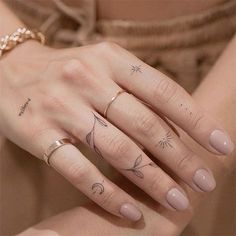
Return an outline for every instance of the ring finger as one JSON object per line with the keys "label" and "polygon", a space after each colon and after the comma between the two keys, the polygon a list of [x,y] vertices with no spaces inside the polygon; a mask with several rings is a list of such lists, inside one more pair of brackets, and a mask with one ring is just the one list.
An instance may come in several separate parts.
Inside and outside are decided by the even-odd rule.
{"label": "ring finger", "polygon": [[48,158],[48,164],[52,167],[88,197],[110,213],[122,218],[126,218],[132,221],[136,221],[140,219],[142,215],[141,211],[138,209],[136,201],[129,195],[109,180],[72,144],[74,140],[72,139],[72,143],[68,143],[55,148],[55,141],[62,141],[62,139],[68,136],[66,133],[57,131],[54,129],[48,129],[37,135],[37,139],[33,148],[33,154],[35,154],[42,159],[42,152],[47,153],[51,146],[54,147]]}
{"label": "ring finger", "polygon": [[[215,187],[216,184],[212,173],[202,160],[189,149],[163,120],[146,106],[141,103],[133,96],[127,93],[124,93],[117,96],[116,98],[108,108],[107,113],[109,120],[118,127],[130,136],[131,136],[147,149],[151,153],[170,168],[182,179],[195,190],[204,191],[212,191]],[[107,100],[107,96],[104,92],[100,97],[100,100]],[[100,107],[99,104],[94,104],[95,107]]]}
{"label": "ring finger", "polygon": [[[183,189],[148,157],[130,138],[94,111],[90,111],[86,114],[85,109],[82,114],[77,113],[67,119],[69,121],[65,128],[66,130],[79,140],[88,145],[99,155],[105,159],[119,171],[147,193],[154,199],[169,209],[184,210],[188,207],[188,200]],[[65,126],[65,123],[60,124]]]}

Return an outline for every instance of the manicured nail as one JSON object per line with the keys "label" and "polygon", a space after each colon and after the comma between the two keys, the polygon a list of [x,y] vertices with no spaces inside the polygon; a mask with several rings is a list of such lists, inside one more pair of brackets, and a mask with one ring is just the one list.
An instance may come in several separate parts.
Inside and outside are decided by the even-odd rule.
{"label": "manicured nail", "polygon": [[137,208],[137,207],[130,203],[126,203],[122,205],[120,209],[120,214],[128,219],[132,221],[136,221],[140,220],[141,216],[142,218],[142,213]]}
{"label": "manicured nail", "polygon": [[219,152],[223,154],[229,154],[233,151],[234,147],[234,145],[232,141],[231,140],[228,135],[227,135],[223,132],[219,130],[215,130],[211,133],[210,138],[210,142],[211,146],[212,146]]}
{"label": "manicured nail", "polygon": [[176,188],[172,188],[172,189],[168,191],[166,198],[168,202],[171,206],[177,210],[184,210],[188,207],[189,203],[189,202],[186,196],[182,193]]}
{"label": "manicured nail", "polygon": [[216,186],[216,182],[213,176],[207,170],[203,169],[200,169],[196,171],[194,176],[193,179],[194,183],[202,190],[206,192],[209,192],[213,190]]}

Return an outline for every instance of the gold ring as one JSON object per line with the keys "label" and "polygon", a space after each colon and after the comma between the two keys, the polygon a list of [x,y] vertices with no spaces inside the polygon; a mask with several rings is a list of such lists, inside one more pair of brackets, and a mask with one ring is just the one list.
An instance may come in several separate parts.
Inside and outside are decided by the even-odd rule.
{"label": "gold ring", "polygon": [[123,90],[119,90],[121,91],[118,91],[116,95],[114,97],[113,96],[111,100],[107,105],[104,111],[104,117],[106,118],[107,117],[107,113],[109,108],[111,105],[116,99],[119,95],[127,91]]}
{"label": "gold ring", "polygon": [[50,166],[50,161],[49,163],[51,155],[59,148],[67,144],[71,144],[71,140],[68,138],[62,138],[64,139],[57,140],[52,143],[47,150],[43,155],[43,158],[46,163]]}

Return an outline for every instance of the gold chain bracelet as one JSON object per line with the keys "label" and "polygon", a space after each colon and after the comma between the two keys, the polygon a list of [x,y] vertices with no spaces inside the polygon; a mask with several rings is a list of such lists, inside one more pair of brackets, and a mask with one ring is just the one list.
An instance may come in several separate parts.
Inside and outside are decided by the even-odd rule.
{"label": "gold chain bracelet", "polygon": [[30,30],[26,28],[18,28],[14,33],[5,36],[0,39],[0,57],[5,53],[11,50],[17,46],[17,45],[22,43],[26,41],[31,39],[36,40],[43,44],[45,44],[45,37],[41,32],[37,31]]}

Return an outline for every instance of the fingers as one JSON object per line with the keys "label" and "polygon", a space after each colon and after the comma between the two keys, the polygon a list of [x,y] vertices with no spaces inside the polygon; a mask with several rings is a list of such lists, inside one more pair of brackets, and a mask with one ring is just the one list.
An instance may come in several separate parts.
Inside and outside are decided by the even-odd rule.
{"label": "fingers", "polygon": [[[159,117],[152,111],[144,105],[139,102],[135,97],[126,93],[121,95],[112,103],[107,114],[109,120],[131,137],[138,141],[142,145],[152,154],[168,167],[185,182],[195,190],[200,191],[212,191],[216,185],[215,180],[211,172],[205,163],[187,147],[184,144],[170,127]],[[99,98],[103,100],[103,97]]]}
{"label": "fingers", "polygon": [[[189,202],[182,188],[151,160],[130,138],[106,120],[96,113],[91,111],[84,123],[80,122],[81,121],[75,123],[75,120],[78,121],[79,113],[76,117],[71,117],[71,125],[64,128],[80,140],[88,145],[99,155],[106,160],[119,171],[147,193],[154,199],[169,209],[184,210],[188,207]],[[73,130],[69,129],[74,126]]]}
{"label": "fingers", "polygon": [[[52,154],[50,158],[50,165],[54,168],[70,182],[77,188],[92,200],[100,206],[109,212],[117,216],[126,218],[132,221],[136,221],[141,218],[142,214],[138,208],[136,203],[134,199],[114,184],[98,171],[98,169],[85,157],[83,155],[76,147],[71,144],[67,144],[56,149]],[[57,138],[55,139],[56,133],[53,137],[48,134],[41,136],[39,142],[45,143],[43,146],[49,147]],[[46,144],[44,140],[52,140]],[[62,136],[58,133],[57,137],[61,137]]]}
{"label": "fingers", "polygon": [[116,62],[112,64],[115,82],[125,89],[129,91],[137,97],[151,105],[155,111],[159,111],[183,129],[206,149],[217,154],[228,154],[232,152],[234,148],[234,146],[230,138],[221,125],[199,106],[185,90],[172,80],[163,74],[139,60],[131,54],[127,53],[126,51],[119,48],[114,50],[117,51]]}

